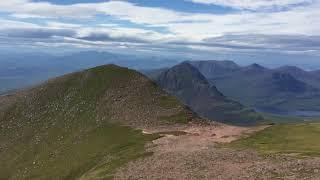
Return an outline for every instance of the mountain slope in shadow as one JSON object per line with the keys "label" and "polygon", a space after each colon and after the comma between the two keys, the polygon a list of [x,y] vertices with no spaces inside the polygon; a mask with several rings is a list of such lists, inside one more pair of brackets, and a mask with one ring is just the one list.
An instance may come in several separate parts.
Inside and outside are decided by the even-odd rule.
{"label": "mountain slope in shadow", "polygon": [[161,73],[156,80],[157,84],[171,94],[174,95],[197,113],[202,116],[212,120],[239,125],[245,125],[254,124],[258,121],[263,119],[259,115],[252,110],[247,108],[239,103],[228,99],[220,92],[219,92],[215,86],[209,84],[206,78],[194,67],[187,62],[184,62],[169,69]]}
{"label": "mountain slope in shadow", "polygon": [[[320,82],[318,77],[316,71],[312,72],[305,71],[295,66],[285,66],[273,69],[269,69],[257,64],[252,64],[252,65],[241,67],[240,66],[236,69],[231,71],[224,71],[224,67],[220,70],[212,71],[210,75],[206,76],[211,84],[213,84],[228,97],[247,106],[254,107],[260,109],[275,109],[279,111],[320,111]],[[206,61],[206,66],[214,66],[218,67],[216,61]],[[196,67],[200,71],[205,71],[206,69],[197,65]],[[193,64],[199,64],[199,62],[193,62]]]}

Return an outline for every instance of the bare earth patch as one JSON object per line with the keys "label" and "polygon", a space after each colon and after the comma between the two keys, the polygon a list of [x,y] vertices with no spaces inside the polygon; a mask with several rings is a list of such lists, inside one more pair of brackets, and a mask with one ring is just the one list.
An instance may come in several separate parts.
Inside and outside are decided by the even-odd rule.
{"label": "bare earth patch", "polygon": [[146,133],[159,133],[165,136],[154,141],[148,147],[148,151],[153,152],[153,155],[145,158],[134,161],[119,169],[115,176],[115,179],[206,179],[320,179],[320,158],[298,158],[293,156],[279,155],[262,155],[252,150],[248,150],[242,151],[216,147],[217,143],[224,143],[233,141],[241,137],[250,135],[252,133],[265,128],[266,127],[254,127],[250,128],[225,125],[217,123],[213,123],[209,125],[190,124],[182,126],[166,127],[154,129],[147,129],[143,131]]}

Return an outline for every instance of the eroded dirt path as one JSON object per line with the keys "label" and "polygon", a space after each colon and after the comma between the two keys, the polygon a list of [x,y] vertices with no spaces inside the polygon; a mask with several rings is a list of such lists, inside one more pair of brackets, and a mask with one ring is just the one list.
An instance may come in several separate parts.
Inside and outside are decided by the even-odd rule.
{"label": "eroded dirt path", "polygon": [[266,127],[260,127],[248,128],[231,126],[216,123],[209,125],[198,125],[194,124],[183,126],[156,128],[158,129],[146,129],[144,133],[156,133],[163,132],[164,137],[156,140],[146,148],[153,153],[153,155],[130,163],[117,171],[115,178],[118,179],[208,179],[280,179],[320,179],[320,158],[308,158],[300,159],[293,157],[282,155],[263,155],[251,150],[241,151],[217,147],[217,143],[226,142],[230,142],[244,136],[247,136],[254,132]]}

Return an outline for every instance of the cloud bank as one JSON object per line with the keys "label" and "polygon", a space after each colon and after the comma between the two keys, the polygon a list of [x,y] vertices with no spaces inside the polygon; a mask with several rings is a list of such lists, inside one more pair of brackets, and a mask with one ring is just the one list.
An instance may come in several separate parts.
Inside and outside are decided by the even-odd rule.
{"label": "cloud bank", "polygon": [[11,42],[17,44],[29,45],[41,47],[46,46],[62,47],[67,45],[79,48],[97,48],[101,49],[128,48],[135,50],[187,51],[191,49],[200,53],[204,51],[209,52],[223,51],[227,53],[236,51],[247,52],[261,52],[305,53],[315,55],[320,55],[320,2],[316,0],[185,0],[212,6],[229,7],[237,10],[220,14],[210,13],[192,13],[171,8],[158,7],[154,6],[150,7],[136,4],[126,1],[111,1],[96,3],[80,3],[65,5],[60,5],[48,2],[34,2],[30,0],[12,0],[8,1],[0,1],[0,10],[4,15],[0,15],[0,40],[2,46],[6,40],[9,47]]}
{"label": "cloud bank", "polygon": [[248,9],[252,10],[267,9],[279,9],[296,5],[305,4],[309,4],[315,1],[311,0],[188,0],[195,3],[208,4],[218,5],[235,8],[236,9]]}

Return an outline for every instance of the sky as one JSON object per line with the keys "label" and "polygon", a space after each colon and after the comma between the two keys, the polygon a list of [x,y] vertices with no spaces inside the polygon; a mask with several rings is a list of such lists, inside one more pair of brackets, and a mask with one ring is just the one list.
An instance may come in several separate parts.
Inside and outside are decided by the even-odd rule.
{"label": "sky", "polygon": [[202,57],[207,57],[224,54],[235,58],[239,55],[257,56],[261,54],[275,54],[288,55],[316,59],[320,56],[320,0],[5,0],[1,0],[0,5],[0,51],[30,50],[35,51],[50,51],[55,52],[64,50],[81,51],[93,50],[123,52],[143,53],[192,55]]}

